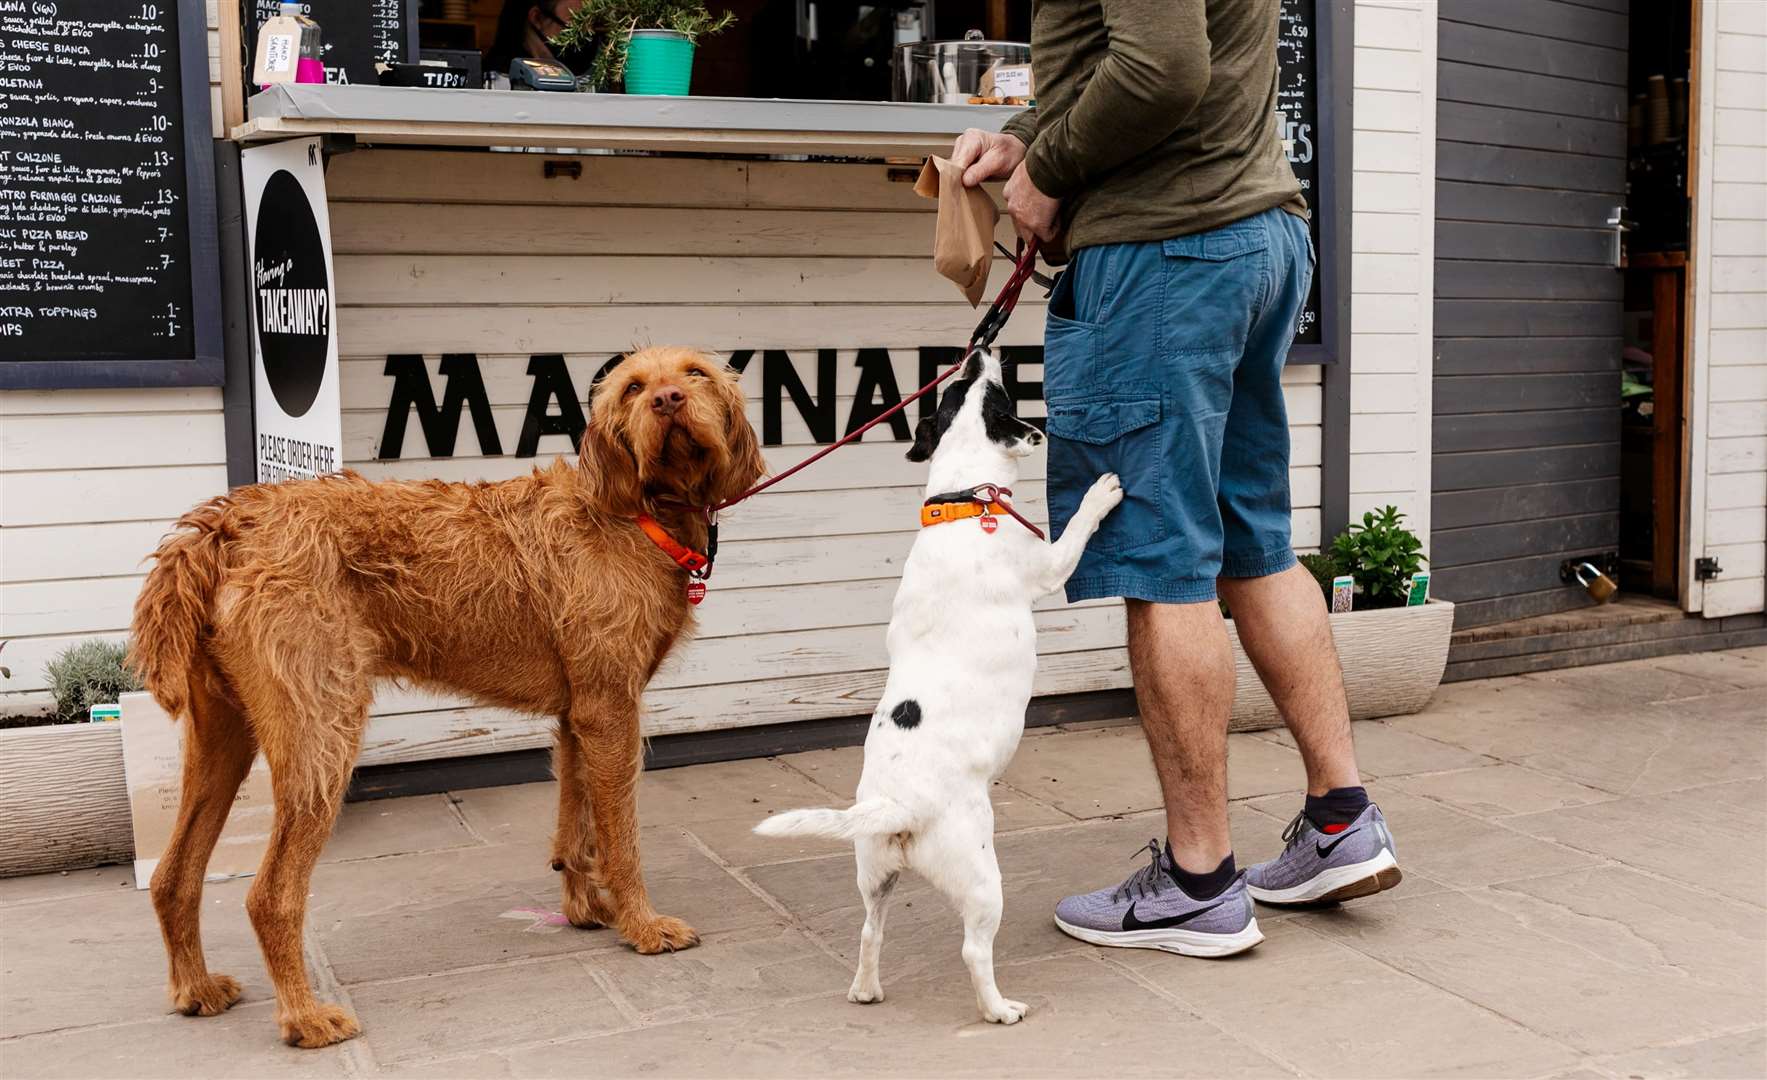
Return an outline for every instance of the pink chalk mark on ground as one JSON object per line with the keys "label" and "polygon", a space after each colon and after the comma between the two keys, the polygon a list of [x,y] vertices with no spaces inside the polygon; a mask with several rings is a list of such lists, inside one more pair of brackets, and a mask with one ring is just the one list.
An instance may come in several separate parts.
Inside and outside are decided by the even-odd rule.
{"label": "pink chalk mark on ground", "polygon": [[548,934],[557,932],[570,924],[565,916],[561,913],[542,908],[532,907],[520,907],[503,912],[499,917],[504,919],[527,920],[531,923],[523,932]]}

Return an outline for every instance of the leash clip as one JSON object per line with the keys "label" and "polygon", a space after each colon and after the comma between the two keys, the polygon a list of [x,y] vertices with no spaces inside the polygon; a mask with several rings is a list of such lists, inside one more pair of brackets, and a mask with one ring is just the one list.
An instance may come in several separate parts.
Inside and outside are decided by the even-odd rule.
{"label": "leash clip", "polygon": [[714,510],[707,508],[705,513],[707,528],[707,536],[704,566],[689,571],[691,577],[701,580],[710,579],[718,550],[718,529],[717,516]]}
{"label": "leash clip", "polygon": [[[991,346],[1013,311],[1025,282],[1039,276],[1035,269],[1038,246],[1035,238],[1028,243],[1021,241],[1013,270],[999,294],[987,310],[972,335],[969,345],[970,352]],[[1005,248],[996,241],[996,245],[1004,253]]]}
{"label": "leash clip", "polygon": [[996,484],[982,484],[972,489],[970,494],[974,501],[986,505],[998,501],[1001,490]]}

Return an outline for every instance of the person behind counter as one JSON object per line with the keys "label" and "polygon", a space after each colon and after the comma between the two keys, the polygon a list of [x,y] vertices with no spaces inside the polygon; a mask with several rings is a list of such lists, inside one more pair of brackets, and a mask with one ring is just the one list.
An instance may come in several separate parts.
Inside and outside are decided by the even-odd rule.
{"label": "person behind counter", "polygon": [[[1008,121],[1004,133],[965,132],[951,153],[969,186],[1000,178],[1015,226],[1073,254],[1048,304],[1043,372],[1049,435],[1048,496],[1054,535],[1059,536],[1094,477],[1118,472],[1127,498],[1093,539],[1066,589],[1068,600],[1125,597],[1131,672],[1166,811],[1167,843],[1150,842],[1150,862],[1123,884],[1061,900],[1055,921],[1068,934],[1096,944],[1158,948],[1194,956],[1228,956],[1261,942],[1251,902],[1294,903],[1368,896],[1400,881],[1391,834],[1359,780],[1341,671],[1320,590],[1292,553],[1288,431],[1281,375],[1311,281],[1313,258],[1301,191],[1275,129],[1279,0],[1034,0],[1032,59],[1039,106]],[[1306,797],[1277,859],[1236,873],[1226,809],[1226,735],[1235,685],[1234,661],[1217,594],[1228,602],[1240,640],[1295,738],[1309,778]]]}
{"label": "person behind counter", "polygon": [[555,53],[547,40],[562,30],[584,0],[506,0],[498,21],[495,39],[484,57],[484,70],[488,73],[507,73],[511,62],[516,59],[531,58],[570,64]]}

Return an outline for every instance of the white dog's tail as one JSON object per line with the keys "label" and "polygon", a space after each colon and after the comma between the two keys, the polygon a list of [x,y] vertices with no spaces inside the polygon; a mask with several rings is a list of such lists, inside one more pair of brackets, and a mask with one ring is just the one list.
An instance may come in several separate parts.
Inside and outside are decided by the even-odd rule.
{"label": "white dog's tail", "polygon": [[862,801],[845,810],[822,808],[792,810],[767,818],[754,827],[754,833],[767,836],[820,836],[837,839],[850,839],[860,835],[892,834],[910,829],[915,822],[911,812],[895,800],[887,798],[875,798]]}

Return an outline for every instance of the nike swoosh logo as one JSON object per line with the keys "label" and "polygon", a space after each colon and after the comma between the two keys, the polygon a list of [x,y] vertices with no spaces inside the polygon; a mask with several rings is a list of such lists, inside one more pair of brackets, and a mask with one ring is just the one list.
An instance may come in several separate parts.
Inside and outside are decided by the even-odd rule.
{"label": "nike swoosh logo", "polygon": [[1316,841],[1316,853],[1321,858],[1325,858],[1345,839],[1359,831],[1359,828],[1349,830],[1335,836],[1330,844],[1322,845]]}
{"label": "nike swoosh logo", "polygon": [[1221,906],[1220,902],[1204,908],[1199,908],[1183,914],[1144,922],[1136,917],[1134,904],[1133,902],[1122,920],[1122,930],[1127,931],[1175,927]]}

